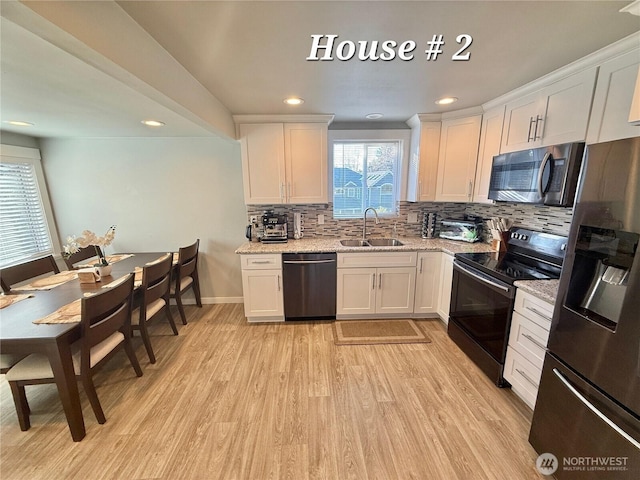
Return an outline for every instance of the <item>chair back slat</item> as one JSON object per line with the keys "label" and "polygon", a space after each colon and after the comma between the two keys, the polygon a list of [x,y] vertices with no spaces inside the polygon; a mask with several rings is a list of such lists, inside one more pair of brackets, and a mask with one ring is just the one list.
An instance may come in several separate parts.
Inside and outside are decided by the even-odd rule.
{"label": "chair back slat", "polygon": [[52,255],[9,267],[4,268],[0,270],[0,276],[3,292],[8,293],[13,286],[24,281],[34,278],[47,273],[59,273],[60,271]]}
{"label": "chair back slat", "polygon": [[79,262],[85,260],[102,255],[102,249],[98,246],[89,245],[88,247],[82,248],[77,252],[69,256],[64,258],[65,263],[69,270],[74,270],[79,268],[74,265]]}
{"label": "chair back slat", "polygon": [[188,276],[191,276],[197,268],[197,263],[199,244],[199,239],[191,245],[185,247],[181,247],[179,250],[178,264],[177,269],[178,273],[177,278],[177,285],[180,285],[180,280]]}
{"label": "chair back slat", "polygon": [[120,283],[113,287],[109,288],[98,294],[82,298],[81,326],[83,339],[82,350],[83,363],[88,362],[90,349],[117,331],[124,331],[130,324],[134,277],[129,273]]}
{"label": "chair back slat", "polygon": [[165,297],[168,300],[170,284],[170,280],[172,265],[172,255],[168,254],[160,260],[143,266],[142,288],[143,304],[145,307],[157,299]]}

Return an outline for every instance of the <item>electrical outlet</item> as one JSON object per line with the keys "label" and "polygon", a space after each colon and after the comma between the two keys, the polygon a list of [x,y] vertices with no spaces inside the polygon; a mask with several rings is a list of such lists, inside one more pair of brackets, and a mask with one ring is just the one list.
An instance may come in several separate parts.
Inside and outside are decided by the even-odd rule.
{"label": "electrical outlet", "polygon": [[325,220],[325,218],[324,214],[318,214],[317,217],[317,221],[318,225],[323,225]]}
{"label": "electrical outlet", "polygon": [[255,224],[257,224],[257,215],[251,215],[250,218],[250,223]]}
{"label": "electrical outlet", "polygon": [[407,222],[408,223],[418,223],[418,214],[414,212],[410,212],[412,213],[408,213]]}

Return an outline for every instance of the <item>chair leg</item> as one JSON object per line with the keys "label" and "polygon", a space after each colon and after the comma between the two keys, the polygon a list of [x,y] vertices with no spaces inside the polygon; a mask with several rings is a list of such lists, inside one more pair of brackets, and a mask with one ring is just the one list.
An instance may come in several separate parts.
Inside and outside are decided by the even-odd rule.
{"label": "chair leg", "polygon": [[97,395],[96,389],[91,376],[87,375],[82,375],[82,383],[93,410],[96,418],[99,424],[104,424],[106,420],[104,413]]}
{"label": "chair leg", "polygon": [[196,301],[198,307],[202,308],[201,296],[200,292],[199,279],[197,275],[198,274],[194,275],[194,276],[192,285]]}
{"label": "chair leg", "polygon": [[140,333],[151,364],[156,363],[156,359],[153,351],[146,324],[141,322],[139,326]]}
{"label": "chair leg", "polygon": [[180,294],[176,292],[175,298],[176,302],[182,321],[183,325],[186,325],[187,323],[186,315],[183,306]]}
{"label": "chair leg", "polygon": [[9,382],[13,397],[20,428],[23,432],[29,430],[30,426],[30,417],[29,419],[30,409],[27,400],[24,386],[19,385],[18,382]]}
{"label": "chair leg", "polygon": [[178,331],[172,315],[170,307],[168,303],[165,307],[166,314],[174,335],[178,335]]}
{"label": "chair leg", "polygon": [[143,374],[136,356],[131,344],[130,339],[131,338],[125,337],[124,344],[124,348],[127,355],[138,377],[141,377]]}

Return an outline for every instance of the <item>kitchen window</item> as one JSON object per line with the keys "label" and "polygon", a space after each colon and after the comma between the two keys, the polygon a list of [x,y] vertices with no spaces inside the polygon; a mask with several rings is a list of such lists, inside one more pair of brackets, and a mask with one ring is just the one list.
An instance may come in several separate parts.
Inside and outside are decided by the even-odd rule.
{"label": "kitchen window", "polygon": [[366,208],[373,207],[381,215],[392,215],[396,213],[397,191],[397,174],[402,153],[402,146],[400,141],[333,141],[333,206],[335,218],[360,218]]}
{"label": "kitchen window", "polygon": [[[42,173],[37,150],[18,147],[9,147],[3,146],[0,167],[0,267],[11,265],[52,254],[54,248],[49,228],[47,210],[43,201],[42,182]],[[8,151],[17,155],[7,155]],[[37,151],[35,155],[29,154]]]}

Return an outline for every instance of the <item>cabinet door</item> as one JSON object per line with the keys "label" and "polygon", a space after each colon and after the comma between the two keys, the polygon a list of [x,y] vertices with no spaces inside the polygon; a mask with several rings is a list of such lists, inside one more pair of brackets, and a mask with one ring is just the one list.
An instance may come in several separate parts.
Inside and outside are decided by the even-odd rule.
{"label": "cabinet door", "polygon": [[327,203],[327,124],[301,123],[299,124],[284,124],[285,157],[286,173],[286,192],[287,202],[299,204],[310,203]]}
{"label": "cabinet door", "polygon": [[285,173],[284,150],[284,137],[283,124],[279,123],[271,124],[240,124],[244,196],[246,204],[284,204]]}
{"label": "cabinet door", "polygon": [[381,268],[377,269],[376,313],[381,314],[413,313],[415,293],[415,285],[416,269],[409,267],[398,267],[394,268]]}
{"label": "cabinet door", "polygon": [[416,275],[416,283],[414,309],[414,314],[429,314],[436,313],[438,308],[438,300],[440,293],[441,261],[442,252],[424,252],[418,254],[418,263]]}
{"label": "cabinet door", "polygon": [[284,311],[283,302],[281,270],[243,270],[242,274],[245,316],[250,319],[255,318],[269,317],[271,319],[284,319]]}
{"label": "cabinet door", "polygon": [[453,261],[454,257],[445,253],[441,253],[442,257],[441,258],[442,263],[440,292],[438,304],[438,314],[443,321],[448,325],[453,275]]}
{"label": "cabinet door", "polygon": [[633,137],[640,135],[640,126],[628,123],[640,58],[640,53],[636,50],[603,63],[600,68],[593,101],[593,105],[587,138],[587,143],[598,143]]}
{"label": "cabinet door", "polygon": [[419,126],[412,129],[412,144],[407,196],[407,201],[431,201],[435,200],[436,194],[438,161],[441,130],[441,126],[440,122],[420,122]]}
{"label": "cabinet door", "polygon": [[351,269],[337,269],[337,296],[336,315],[372,314],[375,313],[376,273],[376,268],[355,268]]}
{"label": "cabinet door", "polygon": [[535,92],[512,102],[507,103],[506,106],[501,142],[500,153],[504,153],[523,150],[536,146],[536,142],[534,142],[536,118],[542,118],[541,96],[539,92]]}
{"label": "cabinet door", "polygon": [[493,201],[488,199],[488,194],[493,157],[500,153],[500,148],[504,116],[505,106],[501,106],[483,113],[478,159],[475,178],[473,201],[476,203],[493,203]]}
{"label": "cabinet door", "polygon": [[585,140],[597,70],[595,67],[580,73],[575,74],[550,85],[543,90],[543,106],[544,118],[541,125],[537,125],[537,135],[542,137],[541,145],[546,146]]}
{"label": "cabinet door", "polygon": [[471,202],[473,190],[473,182],[475,174],[481,125],[481,115],[458,119],[446,120],[442,122],[442,126],[437,175],[437,182],[436,201],[457,202]]}

